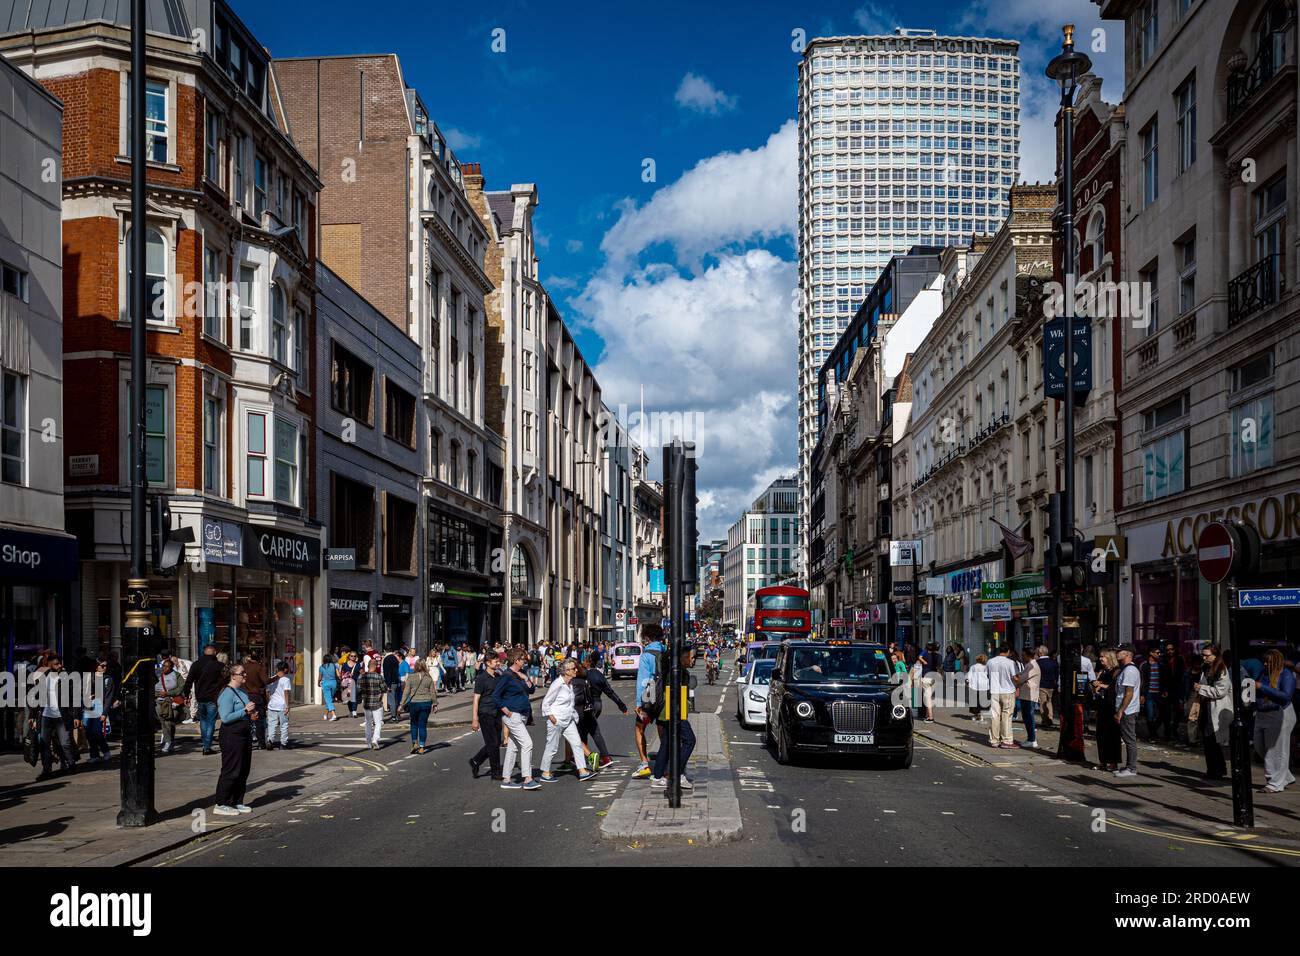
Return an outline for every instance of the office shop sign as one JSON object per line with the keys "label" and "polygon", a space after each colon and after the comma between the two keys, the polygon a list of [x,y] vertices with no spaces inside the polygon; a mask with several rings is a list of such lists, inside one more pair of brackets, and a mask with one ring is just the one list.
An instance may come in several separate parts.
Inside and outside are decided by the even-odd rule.
{"label": "office shop sign", "polygon": [[321,569],[321,545],[319,539],[254,525],[244,525],[244,567],[314,577],[319,576]]}

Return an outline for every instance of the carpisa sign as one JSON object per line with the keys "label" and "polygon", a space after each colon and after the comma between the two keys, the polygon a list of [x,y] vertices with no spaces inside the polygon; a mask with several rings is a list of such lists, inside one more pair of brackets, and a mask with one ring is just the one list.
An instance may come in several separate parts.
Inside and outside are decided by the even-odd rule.
{"label": "carpisa sign", "polygon": [[318,576],[321,569],[321,545],[319,540],[300,535],[252,525],[244,525],[244,567],[312,576]]}

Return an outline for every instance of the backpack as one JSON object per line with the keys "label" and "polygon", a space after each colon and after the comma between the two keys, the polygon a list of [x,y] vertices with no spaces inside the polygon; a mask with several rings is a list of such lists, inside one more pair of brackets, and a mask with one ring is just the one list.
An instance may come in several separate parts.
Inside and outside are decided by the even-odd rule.
{"label": "backpack", "polygon": [[579,678],[575,677],[571,683],[575,712],[582,713],[591,711],[594,703],[589,683],[585,678]]}

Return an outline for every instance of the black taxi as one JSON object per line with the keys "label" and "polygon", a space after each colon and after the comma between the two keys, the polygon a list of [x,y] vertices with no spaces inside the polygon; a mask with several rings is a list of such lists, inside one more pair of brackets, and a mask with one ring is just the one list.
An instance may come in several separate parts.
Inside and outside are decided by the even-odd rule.
{"label": "black taxi", "polygon": [[782,644],[770,679],[765,742],[774,750],[778,763],[789,764],[801,753],[827,753],[882,756],[901,769],[910,767],[913,757],[913,718],[900,684],[892,678],[885,646],[856,641],[811,640],[787,640]]}

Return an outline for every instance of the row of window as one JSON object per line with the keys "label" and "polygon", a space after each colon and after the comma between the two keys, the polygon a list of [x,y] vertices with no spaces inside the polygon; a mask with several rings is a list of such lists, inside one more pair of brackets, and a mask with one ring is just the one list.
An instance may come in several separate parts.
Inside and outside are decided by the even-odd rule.
{"label": "row of window", "polygon": [[1013,73],[1018,71],[1018,60],[1015,56],[995,57],[979,57],[920,53],[868,54],[839,55],[817,51],[811,58],[812,69],[816,73],[837,70],[841,71],[850,69],[875,70],[893,67],[942,67],[957,69],[998,71]]}
{"label": "row of window", "polygon": [[[357,569],[376,570],[376,488],[330,472],[331,493],[329,534],[331,547],[355,549]],[[384,551],[381,573],[414,577],[418,573],[416,535],[418,524],[418,504],[385,491],[379,491],[379,506],[382,517]]]}
{"label": "row of window", "polygon": [[1018,138],[1018,124],[1003,124],[983,122],[936,119],[892,120],[883,118],[858,120],[828,120],[816,121],[811,124],[812,136],[824,136],[832,133],[901,134],[914,134],[906,136],[905,143],[915,146],[915,134],[932,134],[967,135],[1000,137],[1014,140]]}
{"label": "row of window", "polygon": [[[367,427],[373,428],[375,420],[374,369],[334,341],[332,345],[331,366],[331,404],[336,411]],[[386,376],[383,383],[383,414],[382,429],[385,436],[409,448],[416,449],[416,396],[402,388]]]}

